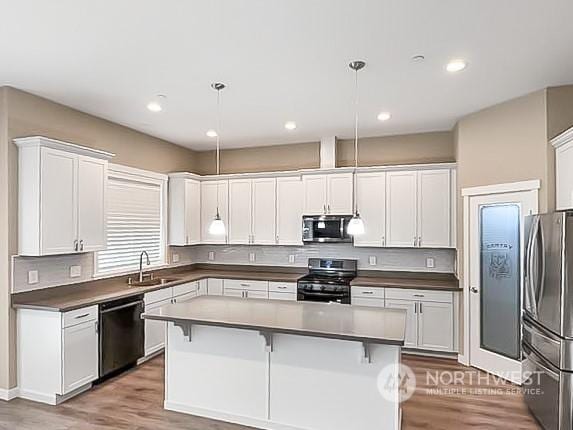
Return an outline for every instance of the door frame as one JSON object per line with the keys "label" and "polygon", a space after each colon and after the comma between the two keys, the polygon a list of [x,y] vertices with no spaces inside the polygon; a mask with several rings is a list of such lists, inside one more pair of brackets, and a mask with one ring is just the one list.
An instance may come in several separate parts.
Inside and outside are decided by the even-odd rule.
{"label": "door frame", "polygon": [[538,213],[539,207],[539,191],[541,184],[541,180],[524,181],[466,188],[461,189],[461,195],[463,199],[463,305],[463,336],[462,340],[463,350],[458,356],[458,361],[466,366],[470,366],[470,279],[469,275],[470,271],[470,201],[471,197],[521,192],[533,192],[535,199]]}

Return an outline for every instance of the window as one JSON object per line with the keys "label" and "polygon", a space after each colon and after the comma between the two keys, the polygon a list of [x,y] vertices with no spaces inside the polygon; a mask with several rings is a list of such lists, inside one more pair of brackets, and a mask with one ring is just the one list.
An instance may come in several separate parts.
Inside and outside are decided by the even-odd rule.
{"label": "window", "polygon": [[110,165],[108,177],[107,214],[106,222],[107,232],[107,249],[96,253],[95,258],[95,275],[101,275],[125,273],[139,269],[139,261],[141,252],[145,250],[149,255],[151,266],[160,266],[166,263],[166,204],[167,176],[117,165]]}

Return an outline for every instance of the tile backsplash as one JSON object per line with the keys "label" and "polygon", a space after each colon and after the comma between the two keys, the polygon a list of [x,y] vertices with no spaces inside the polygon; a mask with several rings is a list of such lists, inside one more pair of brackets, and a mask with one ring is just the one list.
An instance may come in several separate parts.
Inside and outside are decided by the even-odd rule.
{"label": "tile backsplash", "polygon": [[[376,270],[407,271],[456,273],[456,251],[452,249],[410,249],[388,248],[363,248],[355,247],[350,244],[314,244],[302,246],[252,246],[230,245],[200,245],[185,247],[170,247],[168,255],[171,262],[176,253],[180,261],[172,265],[183,265],[193,263],[205,263],[285,266],[290,267],[305,267],[309,257],[358,259],[359,269]],[[20,292],[87,281],[94,278],[94,258],[92,253],[42,257],[26,257],[14,256],[13,261],[13,292]],[[28,284],[28,271],[38,271],[38,283]],[[71,278],[70,273],[71,266],[81,266],[81,276]]]}

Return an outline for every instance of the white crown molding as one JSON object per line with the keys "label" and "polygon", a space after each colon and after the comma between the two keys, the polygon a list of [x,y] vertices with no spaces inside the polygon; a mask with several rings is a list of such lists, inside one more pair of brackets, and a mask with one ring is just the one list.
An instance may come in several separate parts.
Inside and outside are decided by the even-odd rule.
{"label": "white crown molding", "polygon": [[91,148],[67,142],[57,140],[41,136],[33,136],[29,137],[12,139],[19,148],[26,147],[46,147],[73,153],[106,160],[113,158],[116,154],[109,152]]}
{"label": "white crown molding", "polygon": [[481,186],[462,189],[462,196],[466,197],[490,194],[496,194],[514,192],[528,191],[539,190],[541,187],[541,180],[528,180],[530,181],[525,181],[502,184],[498,184],[486,186]]}
{"label": "white crown molding", "polygon": [[568,143],[573,141],[573,127],[571,127],[552,139],[551,140],[550,142],[555,149],[556,149]]}

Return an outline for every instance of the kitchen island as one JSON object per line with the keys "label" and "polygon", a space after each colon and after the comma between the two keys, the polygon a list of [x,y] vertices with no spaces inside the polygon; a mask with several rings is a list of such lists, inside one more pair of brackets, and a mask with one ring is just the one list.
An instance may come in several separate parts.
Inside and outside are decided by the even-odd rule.
{"label": "kitchen island", "polygon": [[379,375],[384,368],[385,382],[396,379],[405,332],[405,312],[401,310],[306,302],[290,302],[202,296],[188,302],[164,306],[152,313],[143,314],[144,319],[167,321],[165,401],[165,409],[266,429],[279,430],[398,429],[400,425],[399,388],[385,386],[384,397],[379,387]]}

